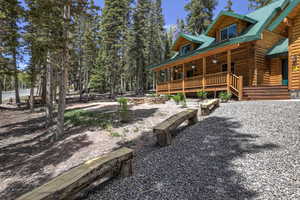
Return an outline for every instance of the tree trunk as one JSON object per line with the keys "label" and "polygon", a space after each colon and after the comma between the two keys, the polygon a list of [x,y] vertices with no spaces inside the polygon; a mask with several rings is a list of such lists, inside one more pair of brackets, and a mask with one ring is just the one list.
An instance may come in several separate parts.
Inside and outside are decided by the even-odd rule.
{"label": "tree trunk", "polygon": [[69,35],[67,23],[67,22],[70,18],[70,2],[68,1],[66,5],[64,7],[64,18],[65,22],[64,27],[64,35],[65,41],[63,53],[63,62],[61,67],[61,71],[59,75],[59,101],[58,106],[57,127],[57,138],[59,138],[63,136],[64,132],[64,116],[66,100],[66,86],[68,74],[68,71],[67,71],[69,63],[69,41],[68,43]]}
{"label": "tree trunk", "polygon": [[56,104],[57,100],[57,87],[58,73],[56,69],[53,73],[54,74],[53,77],[54,75],[53,88],[52,86],[53,92],[53,102],[55,102]]}
{"label": "tree trunk", "polygon": [[[43,70],[41,80],[41,88],[39,97],[40,96],[41,96],[43,100],[44,103],[46,103],[46,99],[47,91],[46,92],[47,88],[47,83],[46,79],[47,79],[46,75],[47,77],[46,72],[47,74],[46,70]],[[47,66],[46,67],[47,69]]]}
{"label": "tree trunk", "polygon": [[53,95],[52,91],[53,79],[53,69],[50,63],[49,55],[48,54],[46,69],[46,112],[47,124],[48,128],[53,122]]}
{"label": "tree trunk", "polygon": [[63,65],[61,71],[59,74],[59,91],[58,108],[57,125],[57,138],[61,138],[64,133],[64,120],[65,104],[65,100],[66,94],[65,89],[66,91],[65,84],[66,86],[65,79],[66,81],[65,77],[66,71],[65,72],[64,67]]}
{"label": "tree trunk", "polygon": [[14,72],[14,82],[15,94],[15,98],[16,104],[20,104],[19,88],[18,72],[17,67],[17,55],[16,51],[13,51]]}
{"label": "tree trunk", "polygon": [[34,112],[34,91],[36,79],[35,68],[35,66],[32,67],[31,81],[30,96],[30,100],[29,98],[30,102],[30,112]]}
{"label": "tree trunk", "polygon": [[[3,103],[2,98],[3,84],[1,79],[0,81],[0,105]],[[1,78],[2,80],[2,77]]]}
{"label": "tree trunk", "polygon": [[29,104],[30,102],[30,112],[34,112],[34,86],[33,83],[30,89],[30,97],[29,102],[30,100]]}
{"label": "tree trunk", "polygon": [[79,83],[79,89],[80,101],[82,101],[83,93],[84,93],[83,89],[82,76],[82,67],[81,56],[80,54],[79,63],[79,80],[78,85]]}

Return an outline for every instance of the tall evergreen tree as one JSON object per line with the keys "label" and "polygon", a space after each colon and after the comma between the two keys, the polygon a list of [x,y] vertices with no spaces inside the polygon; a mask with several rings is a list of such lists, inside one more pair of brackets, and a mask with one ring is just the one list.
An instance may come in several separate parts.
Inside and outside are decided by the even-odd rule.
{"label": "tall evergreen tree", "polygon": [[231,0],[227,0],[227,4],[225,8],[226,11],[233,12],[232,5],[233,7],[233,1]]}
{"label": "tall evergreen tree", "polygon": [[186,32],[186,27],[185,23],[183,19],[177,19],[177,23],[176,26],[177,32]]}
{"label": "tall evergreen tree", "polygon": [[188,13],[187,18],[187,27],[189,32],[193,34],[200,34],[206,30],[206,29],[212,21],[213,17],[213,12],[215,8],[217,5],[217,0],[205,0],[207,1],[199,0],[191,0],[190,2],[186,4],[185,9]]}
{"label": "tall evergreen tree", "polygon": [[126,40],[126,34],[128,22],[128,16],[130,5],[131,0],[105,0],[105,5],[103,9],[101,23],[101,34],[100,32],[101,40],[101,45],[99,54],[100,58],[98,58],[99,62],[98,63],[105,69],[105,73],[107,77],[107,81],[109,82],[110,90],[111,94],[115,94],[119,83],[121,71],[124,66],[124,51]]}
{"label": "tall evergreen tree", "polygon": [[19,0],[3,0],[1,3],[1,19],[2,33],[1,38],[3,51],[3,55],[10,59],[8,63],[13,71],[14,83],[15,93],[15,97],[16,103],[20,103],[19,89],[18,70],[17,64],[18,62],[18,58],[20,55],[20,28],[18,24],[22,17],[23,9],[20,4]]}
{"label": "tall evergreen tree", "polygon": [[272,2],[272,0],[248,0],[249,2],[249,9],[255,10],[264,6]]}
{"label": "tall evergreen tree", "polygon": [[146,81],[145,83],[146,78],[145,67],[146,63],[149,62],[147,58],[148,51],[147,50],[148,39],[147,35],[149,30],[149,16],[151,4],[150,0],[137,0],[137,4],[133,14],[133,22],[132,29],[130,32],[131,45],[130,46],[129,53],[132,62],[135,68],[136,88],[136,93],[144,93],[146,86]]}

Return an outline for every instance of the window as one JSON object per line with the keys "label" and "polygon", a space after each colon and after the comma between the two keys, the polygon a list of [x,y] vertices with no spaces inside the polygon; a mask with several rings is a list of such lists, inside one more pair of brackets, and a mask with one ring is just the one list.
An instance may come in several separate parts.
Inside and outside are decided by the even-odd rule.
{"label": "window", "polygon": [[[235,65],[235,63],[232,63],[231,66],[231,73],[235,74],[236,73],[235,68],[236,70]],[[221,67],[222,72],[227,72],[227,64],[223,64]]]}
{"label": "window", "polygon": [[221,41],[229,39],[237,36],[237,25],[235,24],[232,25],[227,27],[221,30],[220,34],[221,38]]}
{"label": "window", "polygon": [[187,78],[193,77],[194,75],[194,70],[191,70],[187,71]]}
{"label": "window", "polygon": [[184,55],[188,53],[190,50],[191,52],[192,47],[191,49],[191,44],[183,46],[182,46],[180,51],[180,55]]}

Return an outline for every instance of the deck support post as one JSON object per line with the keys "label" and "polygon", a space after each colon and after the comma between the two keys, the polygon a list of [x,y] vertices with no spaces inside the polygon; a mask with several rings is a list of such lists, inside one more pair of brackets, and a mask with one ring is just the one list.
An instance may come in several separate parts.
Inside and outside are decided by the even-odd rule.
{"label": "deck support post", "polygon": [[202,81],[203,91],[205,90],[205,86],[206,82],[205,84],[206,80],[205,76],[206,74],[206,57],[203,57],[203,72]]}
{"label": "deck support post", "polygon": [[227,91],[229,94],[230,90],[230,83],[231,85],[230,81],[231,65],[232,61],[231,54],[231,50],[228,50],[227,53]]}
{"label": "deck support post", "polygon": [[183,63],[183,76],[182,89],[182,90],[185,95],[185,63]]}
{"label": "deck support post", "polygon": [[170,89],[171,73],[171,69],[167,69],[168,71],[167,75],[168,74],[167,76],[168,78],[167,77],[168,81],[167,79],[168,83],[168,94],[170,95],[171,94]]}
{"label": "deck support post", "polygon": [[154,72],[155,76],[155,81],[156,83],[155,82],[156,86],[156,95],[158,95],[158,71],[156,71]]}
{"label": "deck support post", "polygon": [[239,100],[240,102],[243,98],[243,76],[240,76],[239,79],[239,87],[238,85],[239,93]]}
{"label": "deck support post", "polygon": [[153,71],[153,90],[156,90],[156,73],[157,72]]}

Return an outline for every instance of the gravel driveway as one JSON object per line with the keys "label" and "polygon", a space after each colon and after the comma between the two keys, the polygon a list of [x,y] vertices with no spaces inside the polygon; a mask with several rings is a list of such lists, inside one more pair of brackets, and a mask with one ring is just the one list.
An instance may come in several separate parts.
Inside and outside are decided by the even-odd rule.
{"label": "gravel driveway", "polygon": [[98,199],[105,200],[198,200],[218,200],[255,199],[268,200],[272,199],[293,200],[300,199],[300,102],[284,101],[259,101],[255,102],[240,102],[224,104],[211,115],[203,119],[195,126],[187,128],[176,137],[174,145],[164,148],[160,148],[151,144],[138,153],[135,162],[134,176],[123,179],[115,179],[85,195],[86,199],[94,200]]}

